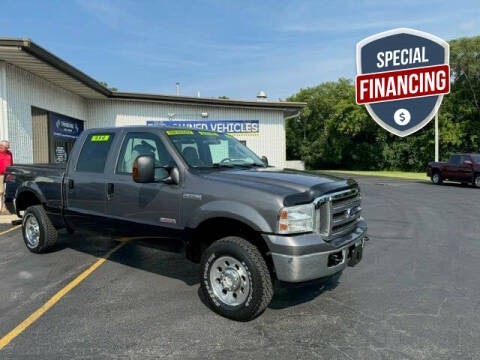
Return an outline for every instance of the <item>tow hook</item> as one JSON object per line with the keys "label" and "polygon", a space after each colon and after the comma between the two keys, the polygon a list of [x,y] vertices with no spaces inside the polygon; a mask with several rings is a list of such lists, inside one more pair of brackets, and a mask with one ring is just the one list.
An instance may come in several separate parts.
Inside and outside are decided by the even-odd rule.
{"label": "tow hook", "polygon": [[356,265],[361,261],[363,254],[363,241],[362,244],[358,245],[359,246],[354,245],[349,248],[348,253],[348,266],[352,267]]}

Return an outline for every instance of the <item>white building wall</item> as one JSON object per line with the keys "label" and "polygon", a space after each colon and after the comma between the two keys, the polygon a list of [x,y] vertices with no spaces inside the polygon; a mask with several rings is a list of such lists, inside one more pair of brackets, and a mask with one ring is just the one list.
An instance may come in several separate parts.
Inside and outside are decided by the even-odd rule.
{"label": "white building wall", "polygon": [[145,125],[147,120],[168,120],[170,114],[175,114],[173,120],[202,120],[201,113],[208,112],[207,120],[259,120],[259,133],[255,135],[237,135],[238,140],[245,140],[248,147],[260,156],[264,155],[268,157],[270,164],[279,167],[284,167],[286,162],[286,144],[283,112],[278,110],[269,110],[201,105],[188,105],[126,100],[87,100],[61,88],[41,78],[13,65],[0,62],[0,137],[10,140],[15,163],[33,163],[32,123],[31,106],[65,115],[85,121],[85,128],[112,126],[137,125]]}
{"label": "white building wall", "polygon": [[87,116],[89,120],[85,123],[87,127],[121,126],[130,125],[146,125],[146,120],[169,120],[169,114],[175,114],[172,120],[202,120],[201,113],[207,111],[208,117],[204,120],[259,120],[259,133],[255,135],[237,135],[238,140],[246,140],[247,146],[259,156],[266,155],[270,164],[279,167],[284,167],[286,160],[286,142],[283,113],[282,111],[241,108],[234,108],[197,105],[177,105],[156,103],[145,101],[98,100],[88,100]]}
{"label": "white building wall", "polygon": [[6,88],[6,63],[1,61],[0,61],[0,139],[8,139],[8,124],[7,111]]}
{"label": "white building wall", "polygon": [[[32,124],[31,107],[33,106],[83,120],[87,119],[87,103],[83,98],[67,91],[41,78],[10,64],[6,64],[6,90],[4,95],[6,102],[6,115],[8,123],[8,137],[11,143],[11,147],[15,163],[33,163],[32,129]],[[1,80],[1,63],[0,65],[0,82]],[[3,99],[0,98],[0,106]],[[0,90],[0,97],[3,96]],[[3,119],[0,114],[0,119]]]}

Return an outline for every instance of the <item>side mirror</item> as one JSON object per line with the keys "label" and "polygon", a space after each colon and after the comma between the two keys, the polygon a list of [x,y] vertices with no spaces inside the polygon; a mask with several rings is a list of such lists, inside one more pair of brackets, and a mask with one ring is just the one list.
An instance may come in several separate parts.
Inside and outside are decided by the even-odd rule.
{"label": "side mirror", "polygon": [[471,160],[464,160],[463,163],[465,165],[472,166],[473,164]]}
{"label": "side mirror", "polygon": [[268,163],[268,158],[266,156],[262,156],[261,159],[262,161],[265,165],[266,166],[270,165]]}
{"label": "side mirror", "polygon": [[170,173],[169,176],[161,180],[165,183],[169,184],[173,184],[178,185],[180,181],[180,175],[179,171],[177,167],[174,167],[170,169]]}
{"label": "side mirror", "polygon": [[178,185],[180,182],[180,171],[178,171],[178,168],[174,167],[169,167],[167,171],[167,168],[160,168],[167,172],[168,175],[166,176],[162,179],[160,180],[167,184],[171,184]]}
{"label": "side mirror", "polygon": [[150,183],[155,181],[155,168],[154,157],[149,155],[139,155],[135,160],[133,165],[132,174],[133,180],[138,183]]}

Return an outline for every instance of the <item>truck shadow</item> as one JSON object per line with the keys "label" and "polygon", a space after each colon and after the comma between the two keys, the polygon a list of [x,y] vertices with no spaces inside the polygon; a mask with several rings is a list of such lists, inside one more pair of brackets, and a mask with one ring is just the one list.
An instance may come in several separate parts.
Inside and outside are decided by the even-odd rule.
{"label": "truck shadow", "polygon": [[338,285],[341,274],[338,274],[326,280],[320,280],[304,285],[298,285],[294,286],[290,285],[285,285],[277,283],[275,287],[275,293],[269,308],[279,310],[309,302],[320,296],[325,292],[334,290]]}
{"label": "truck shadow", "polygon": [[447,188],[458,188],[473,189],[477,190],[478,189],[474,186],[470,184],[461,183],[455,182],[444,181],[442,184],[438,185],[432,184],[431,182],[427,181],[419,181],[415,183],[417,183],[429,186],[440,188],[444,187]]}
{"label": "truck shadow", "polygon": [[[108,261],[114,262],[140,270],[179,280],[190,286],[200,285],[199,266],[184,258],[182,245],[175,241],[142,239],[140,240],[131,240],[108,258]],[[275,283],[275,293],[269,308],[274,309],[283,309],[311,301],[325,292],[332,290],[337,286],[340,275],[328,279],[301,286],[294,286]],[[62,249],[68,248],[98,257],[102,257],[120,243],[107,237],[92,236],[87,234],[77,233],[70,235],[60,230],[58,244],[51,251],[61,253]],[[209,306],[199,286],[197,293],[204,306]]]}
{"label": "truck shadow", "polygon": [[[140,270],[149,272],[179,280],[190,286],[199,284],[198,270],[199,266],[189,261],[184,257],[182,245],[177,242],[166,240],[158,240],[140,239],[138,240],[130,240],[122,247],[108,258],[108,261],[114,262]],[[70,235],[60,231],[58,244],[51,252],[60,252],[63,248],[68,248],[98,257],[102,257],[120,243],[107,237],[92,236],[87,234],[77,233]]]}

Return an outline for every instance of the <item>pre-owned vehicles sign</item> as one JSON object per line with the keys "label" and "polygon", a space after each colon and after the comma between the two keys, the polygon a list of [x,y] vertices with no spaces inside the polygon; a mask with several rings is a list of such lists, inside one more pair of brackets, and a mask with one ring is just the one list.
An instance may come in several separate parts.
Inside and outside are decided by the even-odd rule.
{"label": "pre-owned vehicles sign", "polygon": [[429,122],[438,110],[443,98],[443,94],[450,93],[449,46],[447,42],[431,34],[407,28],[400,28],[373,35],[359,42],[357,48],[356,103],[365,104],[369,113],[376,122],[387,130],[401,137],[409,135],[419,130]]}

